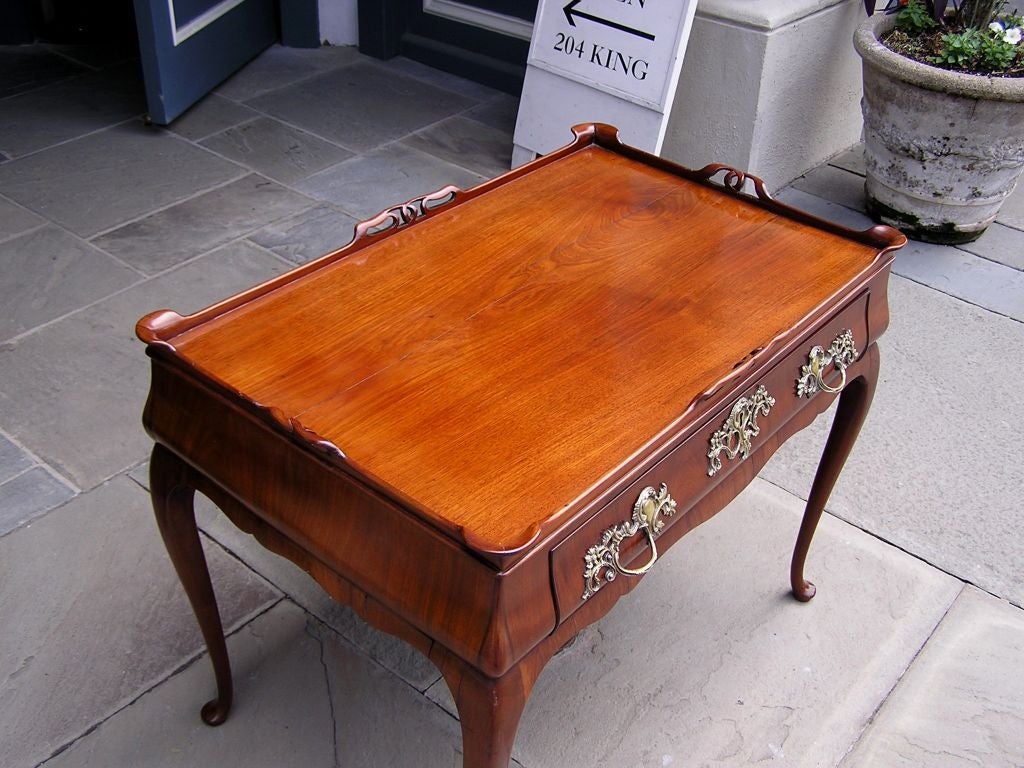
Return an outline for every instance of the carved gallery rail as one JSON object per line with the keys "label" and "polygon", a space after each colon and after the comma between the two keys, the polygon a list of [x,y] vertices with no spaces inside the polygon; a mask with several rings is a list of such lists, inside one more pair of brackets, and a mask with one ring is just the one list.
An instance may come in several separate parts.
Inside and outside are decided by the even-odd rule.
{"label": "carved gallery rail", "polygon": [[136,329],[152,360],[152,384],[143,422],[156,442],[151,463],[153,505],[164,541],[196,612],[215,670],[219,694],[201,710],[210,725],[225,721],[232,700],[231,677],[223,633],[192,510],[194,490],[207,494],[239,527],[310,572],[329,592],[378,627],[417,646],[437,664],[459,706],[466,768],[507,767],[520,713],[545,662],[573,635],[608,612],[672,544],[735,497],[783,440],[810,423],[842,391],[838,410],[812,490],[792,561],[792,589],[800,601],[815,594],[802,569],[819,516],[869,406],[878,371],[876,340],[888,323],[886,291],[893,250],[906,241],[897,231],[880,226],[859,234],[772,201],[759,180],[719,165],[691,171],[621,144],[613,127],[577,126],[573,144],[469,191],[449,188],[391,209],[357,227],[354,241],[334,253],[189,317],[164,310],[144,317]]}

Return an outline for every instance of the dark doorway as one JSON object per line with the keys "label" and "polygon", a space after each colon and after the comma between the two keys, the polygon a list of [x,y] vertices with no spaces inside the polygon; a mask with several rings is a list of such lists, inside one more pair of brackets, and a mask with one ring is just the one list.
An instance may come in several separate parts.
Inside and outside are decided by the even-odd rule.
{"label": "dark doorway", "polygon": [[0,44],[24,44],[36,42],[71,45],[98,45],[111,46],[120,51],[134,51],[136,43],[133,0],[4,0],[0,5]]}
{"label": "dark doorway", "polygon": [[379,58],[401,55],[516,95],[521,92],[529,46],[529,33],[537,8],[537,0],[377,0],[359,0],[359,35],[361,52]]}

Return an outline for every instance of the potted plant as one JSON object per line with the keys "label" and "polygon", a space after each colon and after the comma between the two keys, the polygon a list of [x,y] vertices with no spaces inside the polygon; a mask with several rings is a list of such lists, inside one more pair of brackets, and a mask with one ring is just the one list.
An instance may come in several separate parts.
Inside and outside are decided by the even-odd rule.
{"label": "potted plant", "polygon": [[883,15],[874,15],[874,0],[865,0],[869,17],[857,30],[854,44],[863,61],[866,182],[866,207],[872,218],[899,228],[914,239],[944,243],[966,243],[979,237],[996,216],[1004,199],[1012,192],[1024,167],[1024,19],[1015,11],[1006,11],[1005,0],[962,0],[959,4],[938,0],[891,0]]}

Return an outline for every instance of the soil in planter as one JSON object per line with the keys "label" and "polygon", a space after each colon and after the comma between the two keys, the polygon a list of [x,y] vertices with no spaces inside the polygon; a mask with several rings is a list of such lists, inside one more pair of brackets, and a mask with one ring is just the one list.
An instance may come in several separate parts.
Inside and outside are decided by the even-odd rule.
{"label": "soil in planter", "polygon": [[912,35],[900,29],[894,29],[879,40],[890,50],[909,59],[931,66],[969,74],[996,77],[1024,77],[1024,59],[1019,55],[1011,67],[1001,72],[996,73],[975,69],[963,69],[947,67],[937,64],[933,60],[942,48],[942,35],[950,33],[959,33],[965,30],[961,27],[941,27],[934,30]]}

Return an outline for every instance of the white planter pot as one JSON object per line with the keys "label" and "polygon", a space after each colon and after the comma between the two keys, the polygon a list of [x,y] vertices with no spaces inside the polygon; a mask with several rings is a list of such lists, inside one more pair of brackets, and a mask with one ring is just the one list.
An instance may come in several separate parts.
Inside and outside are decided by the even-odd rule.
{"label": "white planter pot", "polygon": [[855,35],[855,46],[862,59],[864,87],[862,109],[864,117],[867,209],[872,218],[900,229],[911,238],[932,242],[959,243],[975,240],[995,218],[1004,199],[1012,192],[1024,167],[1024,78],[996,78],[956,73],[912,61],[889,50],[877,40],[896,24],[893,16],[873,16],[860,25]]}

